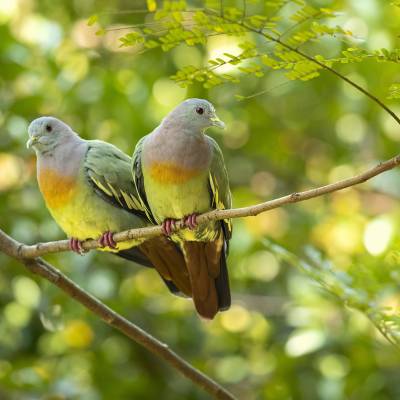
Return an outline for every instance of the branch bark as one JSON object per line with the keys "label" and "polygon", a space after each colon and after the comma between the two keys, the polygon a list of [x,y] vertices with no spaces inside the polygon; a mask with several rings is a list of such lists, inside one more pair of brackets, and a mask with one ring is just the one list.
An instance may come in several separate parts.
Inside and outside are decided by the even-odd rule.
{"label": "branch bark", "polygon": [[[20,261],[31,272],[44,278],[60,288],[66,293],[98,316],[109,325],[115,328],[157,356],[163,359],[195,384],[202,388],[215,398],[220,399],[235,399],[235,397],[224,388],[207,376],[193,367],[169,348],[166,344],[162,343],[146,332],[114,311],[85,291],[50,264],[38,257],[48,253],[54,253],[69,250],[69,241],[65,240],[27,245],[18,242],[6,234],[0,228],[0,251]],[[303,201],[354,186],[364,182],[386,171],[393,169],[400,164],[400,154],[390,159],[353,177],[330,184],[301,192],[297,192],[256,205],[242,208],[223,210],[214,210],[198,216],[198,223],[225,219],[254,216],[267,211],[289,204]],[[133,229],[115,234],[113,239],[117,242],[140,238],[148,238],[162,234],[161,225],[147,228]],[[97,240],[88,240],[83,243],[83,248],[89,250],[101,247]],[[178,230],[183,227],[182,221],[177,226]]]}
{"label": "branch bark", "polygon": [[[303,201],[354,186],[364,182],[386,171],[393,169],[400,164],[400,154],[358,175],[330,184],[301,192],[291,194],[252,206],[234,209],[220,210],[215,210],[199,215],[197,221],[200,223],[231,218],[238,218],[242,217],[255,216],[267,211],[284,206],[284,205]],[[20,258],[35,258],[50,253],[55,253],[70,250],[68,239],[50,242],[28,245],[18,244],[16,256]],[[154,226],[145,228],[132,229],[114,234],[113,238],[117,242],[127,241],[131,239],[150,238],[162,234],[161,226]],[[102,247],[98,241],[90,239],[85,241],[82,246],[86,251]],[[177,224],[177,229],[181,229],[183,225],[182,221]]]}
{"label": "branch bark", "polygon": [[99,317],[105,322],[142,346],[158,357],[163,359],[172,367],[177,370],[196,385],[202,388],[216,399],[229,400],[235,400],[234,396],[212,379],[195,368],[169,348],[167,344],[163,343],[117,313],[80,287],[52,265],[40,258],[22,258],[20,254],[20,250],[23,245],[9,236],[0,229],[0,251],[21,262],[32,273],[41,276],[58,287],[74,299]]}

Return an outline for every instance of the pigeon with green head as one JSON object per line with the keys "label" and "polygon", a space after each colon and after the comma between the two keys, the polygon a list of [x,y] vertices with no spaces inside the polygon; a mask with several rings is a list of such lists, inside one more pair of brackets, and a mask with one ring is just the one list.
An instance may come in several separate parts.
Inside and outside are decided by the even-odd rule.
{"label": "pigeon with green head", "polygon": [[[211,103],[202,99],[187,99],[167,115],[155,130],[140,140],[136,147],[133,157],[133,176],[143,205],[150,219],[162,225],[165,234],[178,244],[184,255],[191,285],[192,297],[198,313],[205,318],[212,319],[218,312],[230,308],[231,300],[226,260],[228,251],[228,243],[231,236],[231,220],[215,221],[198,224],[196,220],[197,215],[210,210],[231,208],[231,196],[228,178],[222,153],[216,142],[204,132],[212,126],[223,128],[224,124],[217,116]],[[176,232],[174,228],[175,222],[183,218],[187,227]]]}

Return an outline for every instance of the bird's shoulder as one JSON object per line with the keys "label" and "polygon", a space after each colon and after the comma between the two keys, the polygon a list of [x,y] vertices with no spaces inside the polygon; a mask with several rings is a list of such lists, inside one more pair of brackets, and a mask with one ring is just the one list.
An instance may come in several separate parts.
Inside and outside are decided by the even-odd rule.
{"label": "bird's shoulder", "polygon": [[88,141],[88,148],[84,165],[84,174],[86,181],[93,190],[95,194],[99,196],[104,200],[119,208],[127,209],[125,210],[142,215],[144,211],[140,203],[131,172],[131,158],[122,151],[112,144],[96,140]]}

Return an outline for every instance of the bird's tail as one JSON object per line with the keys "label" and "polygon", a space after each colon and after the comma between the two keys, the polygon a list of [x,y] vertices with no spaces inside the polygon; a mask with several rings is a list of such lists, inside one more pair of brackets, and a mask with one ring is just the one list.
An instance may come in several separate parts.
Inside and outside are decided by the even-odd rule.
{"label": "bird's tail", "polygon": [[220,311],[225,311],[229,309],[231,305],[231,297],[229,279],[228,271],[227,266],[227,245],[225,241],[221,252],[220,261],[220,273],[216,279],[215,278],[215,283],[218,296],[218,303]]}
{"label": "bird's tail", "polygon": [[168,288],[173,294],[186,297],[191,297],[192,295],[190,282],[186,267],[185,260],[179,248],[170,240],[162,236],[156,238],[150,239],[139,245],[130,249],[120,251],[114,254],[147,267],[155,268],[165,283]]}
{"label": "bird's tail", "polygon": [[197,312],[203,317],[209,319],[213,319],[217,312],[226,310],[230,307],[231,301],[229,282],[226,260],[226,247],[224,238],[222,232],[215,241],[209,242],[205,242],[187,241],[183,243],[184,253],[192,287],[192,296]]}
{"label": "bird's tail", "polygon": [[143,252],[160,274],[162,278],[173,283],[178,288],[180,292],[189,297],[191,297],[192,293],[189,275],[186,266],[185,259],[179,247],[168,238],[164,236],[158,236],[158,237],[145,241],[139,246],[141,251]]}

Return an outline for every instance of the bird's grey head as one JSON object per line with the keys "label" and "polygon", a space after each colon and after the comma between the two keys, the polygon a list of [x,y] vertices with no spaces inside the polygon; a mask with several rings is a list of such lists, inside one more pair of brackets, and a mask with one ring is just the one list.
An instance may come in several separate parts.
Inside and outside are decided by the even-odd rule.
{"label": "bird's grey head", "polygon": [[76,135],[69,126],[57,118],[45,116],[38,118],[31,122],[28,129],[29,138],[27,142],[27,148],[34,148],[36,152],[42,153],[50,151],[59,145],[68,141],[71,137],[75,137]]}
{"label": "bird's grey head", "polygon": [[202,99],[191,98],[184,101],[180,104],[172,111],[168,115],[165,120],[169,122],[172,122],[178,125],[183,125],[189,127],[191,132],[199,131],[204,132],[208,127],[215,126],[222,128],[226,125],[217,117],[214,106],[209,101]]}

